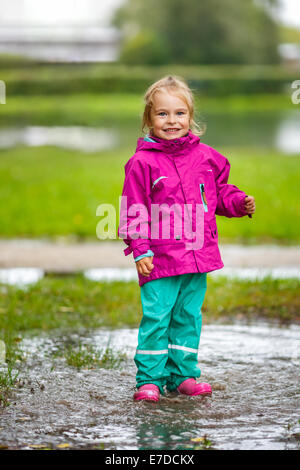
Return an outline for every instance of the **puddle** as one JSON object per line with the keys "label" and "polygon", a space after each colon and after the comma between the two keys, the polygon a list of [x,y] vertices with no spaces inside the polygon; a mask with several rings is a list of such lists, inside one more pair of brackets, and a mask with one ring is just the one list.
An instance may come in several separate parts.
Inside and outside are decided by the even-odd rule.
{"label": "puddle", "polygon": [[128,282],[133,281],[137,281],[138,279],[136,268],[91,268],[93,269],[88,269],[84,271],[84,275],[89,279],[95,281],[123,281]]}
{"label": "puddle", "polygon": [[19,267],[21,268],[14,268],[0,269],[0,282],[6,284],[18,286],[21,288],[36,282],[40,280],[44,275],[44,271],[39,268],[33,268],[35,267],[29,268],[30,267],[25,268]]}
{"label": "puddle", "polygon": [[[295,425],[299,418],[300,326],[281,327],[264,322],[250,324],[240,323],[204,325],[201,338],[199,360],[202,371],[202,380],[212,383],[213,396],[204,398],[165,395],[158,404],[148,403],[134,403],[132,397],[135,387],[135,366],[133,360],[137,339],[137,329],[125,329],[115,330],[101,329],[76,335],[51,334],[23,340],[21,346],[27,358],[19,377],[24,386],[15,389],[10,406],[1,411],[0,444],[10,448],[27,449],[33,445],[54,448],[62,444],[77,449],[98,446],[107,449],[129,450],[144,449],[185,449],[194,448],[191,439],[207,436],[215,449],[262,449],[299,449],[299,441],[294,437],[299,430]],[[117,369],[84,369],[78,370],[67,365],[62,357],[54,357],[52,353],[64,344],[78,341],[100,349],[109,345],[115,352],[119,351],[127,354],[126,362]]]}
{"label": "puddle", "polygon": [[[271,268],[231,268],[227,267],[207,274],[212,277],[223,276],[231,279],[246,280],[262,280],[266,277],[270,277],[274,279],[290,279],[288,278],[300,279],[300,268],[287,266],[289,267]],[[37,268],[8,268],[6,269],[0,269],[0,283],[8,284],[17,286],[21,288],[25,288],[43,278],[45,274],[43,269]],[[135,268],[95,268],[82,271],[84,276],[93,281],[109,282],[118,281],[129,282],[138,280],[137,273]]]}

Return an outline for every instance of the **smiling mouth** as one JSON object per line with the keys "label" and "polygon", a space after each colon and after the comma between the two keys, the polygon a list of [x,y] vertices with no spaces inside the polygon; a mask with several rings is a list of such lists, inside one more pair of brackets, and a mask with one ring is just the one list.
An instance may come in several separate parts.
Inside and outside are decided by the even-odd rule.
{"label": "smiling mouth", "polygon": [[165,132],[174,133],[179,131],[181,129],[173,128],[169,128],[164,130]]}

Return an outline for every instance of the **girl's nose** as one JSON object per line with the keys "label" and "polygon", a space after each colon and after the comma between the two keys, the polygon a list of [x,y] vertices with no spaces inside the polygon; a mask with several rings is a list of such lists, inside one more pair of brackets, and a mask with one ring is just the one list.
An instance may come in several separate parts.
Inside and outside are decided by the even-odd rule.
{"label": "girl's nose", "polygon": [[176,122],[176,116],[174,115],[169,115],[168,122],[168,123],[172,124]]}

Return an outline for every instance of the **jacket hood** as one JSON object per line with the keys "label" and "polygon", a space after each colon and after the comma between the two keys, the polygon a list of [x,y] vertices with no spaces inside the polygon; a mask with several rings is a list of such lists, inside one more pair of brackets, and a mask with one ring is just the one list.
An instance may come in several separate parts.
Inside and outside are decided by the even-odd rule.
{"label": "jacket hood", "polygon": [[151,139],[156,140],[153,142],[146,140],[142,137],[137,139],[137,144],[136,151],[141,150],[153,150],[160,151],[168,153],[174,153],[179,152],[184,149],[190,148],[200,143],[200,138],[194,134],[190,130],[186,135],[176,139],[169,140],[151,136]]}

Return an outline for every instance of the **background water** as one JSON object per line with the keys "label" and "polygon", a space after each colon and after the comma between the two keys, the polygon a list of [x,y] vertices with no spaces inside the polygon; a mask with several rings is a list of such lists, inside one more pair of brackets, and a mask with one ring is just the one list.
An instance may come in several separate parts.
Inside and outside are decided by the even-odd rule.
{"label": "background water", "polygon": [[[257,112],[232,114],[224,112],[211,114],[207,113],[203,116],[203,120],[207,125],[207,132],[200,138],[204,143],[217,147],[245,147],[274,149],[286,153],[287,156],[300,153],[300,109],[282,112]],[[51,127],[43,126],[32,126],[0,129],[0,148],[7,148],[19,145],[34,146],[50,145],[88,152],[94,152],[121,147],[133,146],[135,151],[136,139],[142,135],[139,122],[133,122],[125,125],[117,125],[112,128],[104,128],[77,126],[68,126],[64,127],[56,126]]]}

